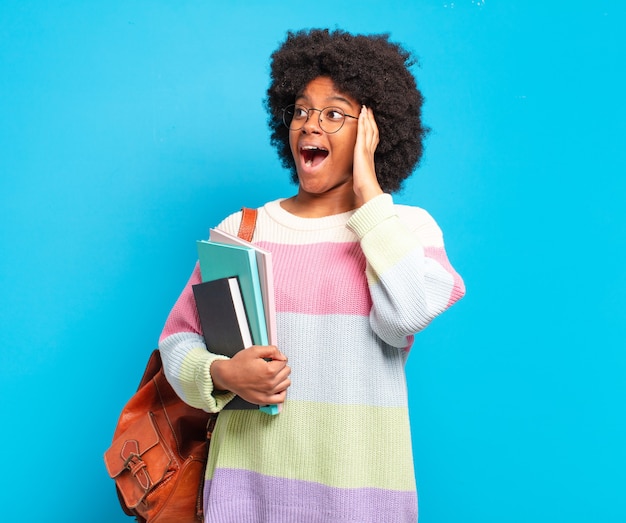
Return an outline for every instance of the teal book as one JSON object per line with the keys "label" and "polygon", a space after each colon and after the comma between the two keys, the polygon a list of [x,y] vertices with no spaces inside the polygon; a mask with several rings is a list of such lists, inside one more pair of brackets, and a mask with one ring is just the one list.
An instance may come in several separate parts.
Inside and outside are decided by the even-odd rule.
{"label": "teal book", "polygon": [[230,235],[224,231],[212,228],[210,231],[210,240],[217,243],[223,243],[242,246],[254,249],[256,253],[259,274],[262,290],[265,315],[269,341],[271,345],[278,345],[276,318],[275,295],[274,288],[272,254],[268,251],[237,236]]}
{"label": "teal book", "polygon": [[269,345],[268,333],[264,308],[262,289],[255,251],[250,248],[203,240],[197,242],[200,269],[203,282],[224,278],[237,277],[246,311],[254,345]]}

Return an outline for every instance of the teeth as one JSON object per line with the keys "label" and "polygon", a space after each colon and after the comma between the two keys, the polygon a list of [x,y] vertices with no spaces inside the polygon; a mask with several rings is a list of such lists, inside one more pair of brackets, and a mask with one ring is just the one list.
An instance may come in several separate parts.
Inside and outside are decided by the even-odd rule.
{"label": "teeth", "polygon": [[300,148],[304,157],[305,165],[312,166],[315,159],[317,152],[322,153],[326,155],[328,154],[328,150],[322,147],[318,147],[313,145],[305,145]]}

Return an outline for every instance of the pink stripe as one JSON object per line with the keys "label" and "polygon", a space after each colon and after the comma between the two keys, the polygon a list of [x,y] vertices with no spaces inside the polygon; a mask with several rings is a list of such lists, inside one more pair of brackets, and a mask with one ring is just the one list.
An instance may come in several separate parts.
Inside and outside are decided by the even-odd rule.
{"label": "pink stripe", "polygon": [[[368,316],[371,308],[371,299],[365,275],[366,260],[358,242],[324,243],[301,245],[268,244],[263,246],[271,251],[273,261],[277,312],[292,312],[317,315],[338,314],[346,314]],[[306,292],[309,289],[314,289],[313,293]]]}
{"label": "pink stripe", "polygon": [[444,247],[425,247],[424,252],[425,256],[436,261],[449,273],[453,276],[453,287],[447,305],[448,308],[465,295],[465,284],[460,276],[451,265],[446,254]]}
{"label": "pink stripe", "polygon": [[184,289],[169,315],[159,340],[161,341],[172,334],[183,332],[193,332],[199,334],[202,332],[199,322],[192,286],[193,285],[201,282],[201,276],[198,263],[197,262],[194,270]]}

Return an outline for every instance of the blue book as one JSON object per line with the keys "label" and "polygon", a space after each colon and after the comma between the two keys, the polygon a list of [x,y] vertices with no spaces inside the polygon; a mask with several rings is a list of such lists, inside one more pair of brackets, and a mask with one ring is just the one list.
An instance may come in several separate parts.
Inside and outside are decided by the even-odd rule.
{"label": "blue book", "polygon": [[197,244],[202,281],[210,281],[237,276],[246,311],[254,345],[269,345],[268,334],[265,317],[262,290],[255,251],[251,248],[201,240]]}

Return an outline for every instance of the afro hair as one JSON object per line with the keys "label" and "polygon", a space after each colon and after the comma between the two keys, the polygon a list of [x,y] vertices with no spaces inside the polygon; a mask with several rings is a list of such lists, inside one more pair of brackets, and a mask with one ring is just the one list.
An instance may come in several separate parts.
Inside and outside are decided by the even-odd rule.
{"label": "afro hair", "polygon": [[420,161],[423,150],[423,141],[428,131],[421,121],[421,111],[423,99],[410,68],[418,63],[407,50],[389,40],[389,35],[353,35],[341,30],[313,29],[308,31],[288,32],[286,40],[271,56],[270,84],[265,102],[271,134],[271,142],[276,148],[283,166],[289,170],[295,184],[298,180],[294,162],[289,145],[289,131],[282,122],[282,110],[292,103],[310,81],[321,76],[330,77],[337,89],[351,96],[361,104],[372,108],[379,129],[380,141],[374,156],[378,180],[383,190],[390,193],[399,191],[404,180],[410,176]]}

